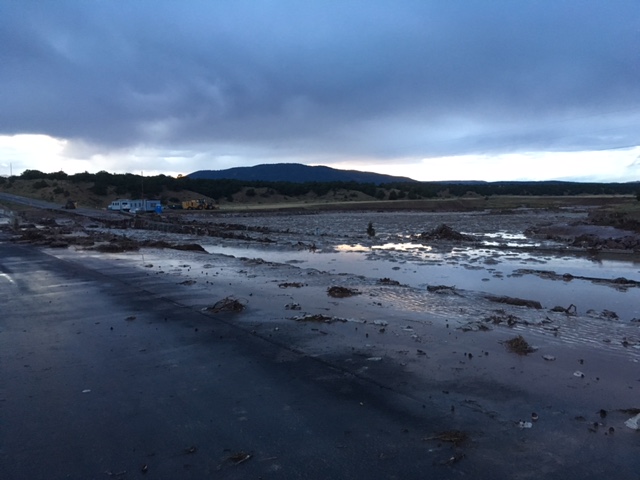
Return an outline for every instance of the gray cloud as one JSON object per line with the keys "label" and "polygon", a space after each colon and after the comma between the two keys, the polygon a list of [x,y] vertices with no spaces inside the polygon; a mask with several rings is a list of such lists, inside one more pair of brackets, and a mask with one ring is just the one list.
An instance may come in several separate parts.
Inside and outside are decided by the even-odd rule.
{"label": "gray cloud", "polygon": [[143,145],[234,154],[233,149],[254,151],[264,158],[301,155],[331,158],[350,156],[389,158],[537,150],[607,149],[640,143],[640,38],[640,5],[636,0],[596,1],[351,1],[345,2],[249,1],[65,1],[47,2],[0,0],[0,134],[39,133],[80,141],[107,150]]}

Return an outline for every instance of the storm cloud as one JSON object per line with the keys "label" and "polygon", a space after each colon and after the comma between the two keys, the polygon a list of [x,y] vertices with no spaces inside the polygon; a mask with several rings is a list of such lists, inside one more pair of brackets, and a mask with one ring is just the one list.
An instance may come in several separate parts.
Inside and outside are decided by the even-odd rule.
{"label": "storm cloud", "polygon": [[616,149],[640,145],[640,5],[639,1],[472,1],[220,1],[45,1],[0,0],[0,135],[36,133],[69,140],[69,148],[106,152],[143,147],[188,152],[201,158],[200,168],[218,168],[217,157],[234,156],[252,164],[298,157],[327,164],[344,158],[391,159],[543,151],[572,151]]}

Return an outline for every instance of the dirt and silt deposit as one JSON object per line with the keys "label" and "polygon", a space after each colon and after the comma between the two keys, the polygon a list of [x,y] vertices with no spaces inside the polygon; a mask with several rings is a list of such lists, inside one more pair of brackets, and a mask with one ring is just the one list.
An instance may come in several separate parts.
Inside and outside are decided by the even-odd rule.
{"label": "dirt and silt deposit", "polygon": [[369,379],[392,393],[423,404],[427,416],[439,419],[433,431],[425,431],[419,448],[438,465],[471,475],[474,462],[494,462],[513,478],[536,478],[561,472],[572,479],[616,472],[618,478],[638,478],[640,435],[627,422],[640,411],[640,250],[637,233],[585,224],[586,212],[578,208],[550,211],[475,212],[471,213],[367,212],[192,214],[133,220],[111,229],[97,219],[52,215],[48,222],[32,216],[14,239],[43,245],[53,255],[99,268],[105,262],[148,272],[149,285],[140,286],[151,293],[160,281],[176,286],[166,296],[210,317],[212,322],[230,322],[251,333],[334,366],[336,373]]}

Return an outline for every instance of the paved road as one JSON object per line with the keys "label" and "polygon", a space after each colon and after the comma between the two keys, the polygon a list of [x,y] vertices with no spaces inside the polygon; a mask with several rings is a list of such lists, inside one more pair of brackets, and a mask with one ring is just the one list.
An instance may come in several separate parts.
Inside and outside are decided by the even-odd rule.
{"label": "paved road", "polygon": [[61,204],[11,194],[2,192],[0,192],[0,202],[3,201],[10,202],[34,208],[45,210],[51,210],[63,212],[72,215],[79,215],[92,218],[106,220],[118,220],[123,218],[123,213],[91,208],[80,206],[78,208],[69,210],[62,208]]}
{"label": "paved road", "polygon": [[[137,287],[135,279],[125,273],[100,272],[46,255],[36,249],[2,242],[0,237],[0,479],[12,479],[175,478],[370,478],[450,478],[455,469],[434,465],[421,436],[428,430],[423,406],[308,357],[302,356],[225,322],[212,323],[211,318]],[[252,457],[237,465],[230,457],[245,451]],[[493,478],[489,471],[474,478]]]}

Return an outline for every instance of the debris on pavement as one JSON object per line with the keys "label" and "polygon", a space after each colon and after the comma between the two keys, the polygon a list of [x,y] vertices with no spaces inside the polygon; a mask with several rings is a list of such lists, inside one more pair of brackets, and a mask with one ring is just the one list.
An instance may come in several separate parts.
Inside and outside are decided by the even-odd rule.
{"label": "debris on pavement", "polygon": [[485,318],[484,321],[489,323],[489,322],[496,325],[505,324],[510,327],[516,325],[521,319],[515,315],[511,314],[508,314],[502,310],[495,310],[496,313]]}
{"label": "debris on pavement", "polygon": [[561,306],[556,306],[551,309],[552,312],[560,313],[564,313],[568,316],[576,316],[577,314],[577,308],[574,304],[570,304],[567,308],[565,308]]}
{"label": "debris on pavement", "polygon": [[537,309],[542,309],[542,306],[540,302],[533,300],[524,299],[513,297],[506,296],[486,295],[485,298],[490,301],[509,305],[520,306]]}
{"label": "debris on pavement", "polygon": [[456,286],[438,285],[428,285],[427,287],[427,291],[431,293],[447,294],[451,294],[458,295],[460,294],[456,291]]}
{"label": "debris on pavement", "polygon": [[239,300],[232,296],[221,299],[212,306],[204,308],[204,311],[215,313],[231,312],[234,313],[242,312],[246,308],[246,303]]}
{"label": "debris on pavement", "polygon": [[625,421],[625,426],[626,426],[631,429],[636,430],[640,430],[640,413],[638,413],[638,414],[633,417],[632,417]]}
{"label": "debris on pavement", "polygon": [[507,347],[510,351],[519,355],[527,355],[535,351],[535,350],[521,335],[517,336],[504,342]]}
{"label": "debris on pavement", "polygon": [[347,322],[347,319],[319,314],[307,314],[305,315],[301,315],[293,317],[292,316],[292,320],[300,322],[313,322],[326,323],[343,322]]}
{"label": "debris on pavement", "polygon": [[442,224],[437,227],[429,232],[424,232],[418,235],[419,240],[435,240],[470,241],[476,239],[470,235],[466,235],[456,231],[453,228],[446,224]]}
{"label": "debris on pavement", "polygon": [[475,321],[471,321],[467,323],[456,328],[464,332],[477,331],[489,331],[492,329],[484,323],[483,322]]}
{"label": "debris on pavement", "polygon": [[252,457],[251,455],[245,452],[238,452],[229,456],[228,459],[236,465],[238,465],[248,460]]}
{"label": "debris on pavement", "polygon": [[330,286],[327,291],[328,295],[335,298],[341,298],[350,297],[361,293],[357,290],[346,287],[338,286]]}
{"label": "debris on pavement", "polygon": [[305,286],[305,284],[298,282],[284,282],[286,283],[281,283],[277,285],[281,288],[300,288],[304,286]]}
{"label": "debris on pavement", "polygon": [[441,432],[431,437],[427,437],[423,438],[423,441],[437,440],[439,441],[451,443],[457,446],[469,440],[469,436],[467,432],[459,430],[451,430],[447,431]]}

